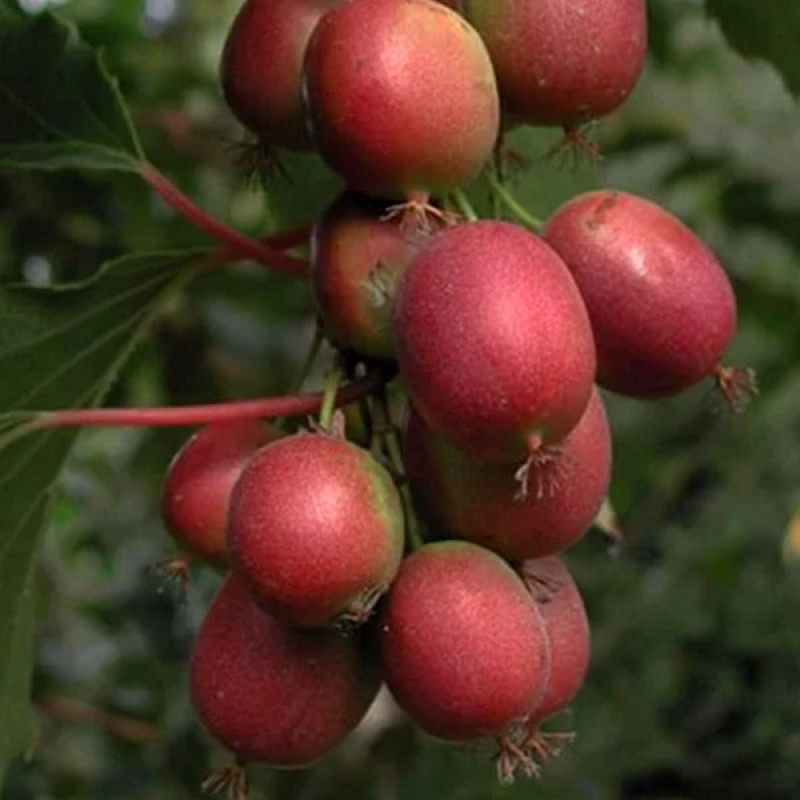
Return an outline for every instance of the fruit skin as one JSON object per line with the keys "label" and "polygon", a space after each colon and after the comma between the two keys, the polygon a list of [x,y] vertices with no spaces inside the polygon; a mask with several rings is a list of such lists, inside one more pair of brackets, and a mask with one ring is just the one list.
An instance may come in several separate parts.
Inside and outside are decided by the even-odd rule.
{"label": "fruit skin", "polygon": [[198,558],[220,568],[227,566],[226,526],[231,492],[248,459],[261,447],[283,435],[280,431],[256,420],[244,420],[235,422],[212,424],[197,431],[184,445],[174,458],[168,470],[162,493],[162,516],[170,533],[182,547]]}
{"label": "fruit skin", "polygon": [[578,422],[588,402],[594,377],[595,355],[588,317],[579,293],[564,264],[542,239],[518,226],[495,220],[456,225],[433,236],[407,269],[400,282],[393,317],[397,362],[414,404],[427,423],[463,451],[482,459],[520,462],[540,444],[553,444],[563,439]]}
{"label": "fruit skin", "polygon": [[432,518],[436,527],[490,549],[513,561],[535,558],[561,551],[581,538],[589,528],[607,492],[610,478],[612,449],[610,433],[602,400],[595,389],[580,421],[561,444],[553,459],[531,464],[527,480],[527,495],[519,497],[520,485],[515,476],[516,466],[478,461],[462,453],[426,426],[418,414],[412,412],[404,433],[404,461],[410,487],[424,514]]}
{"label": "fruit skin", "polygon": [[599,383],[612,391],[643,398],[675,394],[714,372],[729,345],[736,329],[736,303],[729,280],[711,250],[674,216],[649,200],[619,191],[595,191],[578,196],[558,209],[547,223],[543,236],[568,265],[582,294],[591,319],[597,351]]}
{"label": "fruit skin", "polygon": [[378,619],[380,648],[386,683],[396,700],[425,731],[442,739],[460,741],[504,735],[513,723],[525,717],[538,702],[549,672],[549,658],[542,621],[518,576],[496,555],[471,543],[450,541],[426,545],[405,559]]}
{"label": "fruit skin", "polygon": [[233,570],[263,607],[285,621],[298,625],[325,626],[340,621],[360,622],[367,616],[377,596],[385,590],[397,571],[404,545],[404,519],[400,498],[388,472],[366,451],[345,440],[324,434],[302,433],[268,445],[251,459],[236,485],[232,498],[228,530],[228,542]]}
{"label": "fruit skin", "polygon": [[630,94],[642,69],[647,47],[647,20],[644,0],[593,0],[586,2],[571,0],[463,0],[464,14],[482,36],[492,58],[504,109],[512,119],[536,125],[559,125],[573,127],[605,115],[617,108]]}
{"label": "fruit skin", "polygon": [[382,202],[347,192],[336,201],[315,224],[311,239],[311,264],[314,293],[326,334],[340,348],[351,349],[360,355],[389,360],[394,354],[391,325],[391,312],[397,280],[419,248],[402,230],[399,221],[386,220],[387,206]]}
{"label": "fruit skin", "polygon": [[193,706],[209,732],[244,761],[256,761],[282,767],[305,766],[337,744],[357,725],[377,693],[380,683],[378,663],[360,636],[351,633],[347,638],[332,631],[302,631],[285,626],[254,603],[237,578],[230,576],[217,594],[197,634],[190,661],[190,692]]}
{"label": "fruit skin", "polygon": [[302,65],[308,40],[322,15],[340,0],[246,0],[229,31],[221,59],[220,72],[223,93],[227,103],[237,118],[265,141],[298,150],[307,150],[312,148],[302,99],[301,84]]}
{"label": "fruit skin", "polygon": [[591,637],[588,619],[583,601],[574,580],[561,559],[556,556],[527,560],[520,570],[528,585],[543,620],[549,644],[551,667],[544,694],[529,721],[534,722],[542,721],[568,706],[584,683],[591,656]]}
{"label": "fruit skin", "polygon": [[380,197],[417,197],[448,192],[472,180],[491,154],[498,133],[499,102],[490,59],[477,33],[454,11],[431,0],[348,0],[324,15],[309,42],[304,69],[306,97],[315,141],[325,159],[355,190]]}

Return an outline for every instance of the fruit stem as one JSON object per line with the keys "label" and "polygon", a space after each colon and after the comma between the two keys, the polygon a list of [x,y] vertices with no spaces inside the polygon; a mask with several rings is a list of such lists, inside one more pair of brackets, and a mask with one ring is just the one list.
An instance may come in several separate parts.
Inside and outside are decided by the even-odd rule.
{"label": "fruit stem", "polygon": [[420,549],[424,544],[414,510],[409,487],[405,479],[405,468],[401,449],[396,430],[391,421],[386,390],[383,385],[374,397],[373,408],[374,425],[377,436],[381,438],[394,474],[399,480],[399,491],[404,509],[404,514],[406,522],[406,544],[409,551]]}
{"label": "fruit stem", "polygon": [[544,222],[526,210],[497,178],[490,170],[486,170],[484,174],[493,194],[507,209],[510,213],[526,226],[536,231],[542,228]]}
{"label": "fruit stem", "polygon": [[[251,419],[271,419],[281,416],[315,414],[321,409],[326,394],[317,392],[214,404],[168,407],[135,408],[71,409],[49,412],[40,412],[33,421],[23,426],[27,432],[44,429],[83,426],[126,426],[151,427],[194,426]],[[328,399],[331,409],[354,402],[377,391],[385,379],[379,370],[375,370],[343,387]]]}
{"label": "fruit stem", "polygon": [[452,199],[462,216],[467,220],[471,222],[477,221],[479,217],[466,194],[463,190],[456,190],[451,193]]}
{"label": "fruit stem", "polygon": [[251,259],[269,268],[297,278],[306,279],[308,274],[308,264],[306,260],[290,256],[262,241],[255,240],[231,228],[200,208],[152,164],[144,161],[139,173],[143,180],[161,196],[165,202],[196,227],[223,245],[223,254],[230,259]]}
{"label": "fruit stem", "polygon": [[327,432],[331,432],[331,425],[333,417],[333,413],[336,406],[336,399],[340,384],[343,377],[343,372],[340,366],[336,365],[327,373],[323,399],[319,416],[319,425],[320,429]]}

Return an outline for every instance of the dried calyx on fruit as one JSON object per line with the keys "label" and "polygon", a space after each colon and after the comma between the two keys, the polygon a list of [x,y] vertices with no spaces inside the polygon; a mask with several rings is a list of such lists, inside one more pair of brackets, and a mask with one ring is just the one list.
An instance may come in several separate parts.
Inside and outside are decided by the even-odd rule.
{"label": "dried calyx on fruit", "polygon": [[580,421],[548,459],[532,464],[525,474],[525,492],[521,491],[516,465],[480,461],[460,451],[428,427],[417,413],[411,412],[403,437],[404,458],[408,480],[421,512],[437,529],[484,546],[515,562],[555,553],[572,545],[588,530],[607,493],[611,469],[611,438],[602,400],[595,389]]}

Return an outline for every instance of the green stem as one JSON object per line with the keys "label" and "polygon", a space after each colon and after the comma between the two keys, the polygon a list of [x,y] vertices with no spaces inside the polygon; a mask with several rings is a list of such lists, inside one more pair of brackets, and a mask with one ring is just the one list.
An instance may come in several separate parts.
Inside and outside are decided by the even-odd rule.
{"label": "green stem", "polygon": [[400,445],[396,430],[392,424],[388,408],[388,399],[385,391],[383,389],[374,397],[373,410],[376,431],[383,437],[384,447],[393,471],[402,480],[399,490],[404,510],[406,526],[407,549],[412,552],[422,547],[424,543],[414,509],[410,490],[405,478],[405,469]]}
{"label": "green stem", "polygon": [[517,201],[516,199],[497,178],[492,172],[487,170],[485,174],[486,179],[493,193],[497,198],[508,210],[515,217],[526,226],[537,231],[543,227],[544,222],[532,214]]}
{"label": "green stem", "polygon": [[331,431],[331,425],[336,404],[336,398],[343,375],[341,368],[337,364],[327,373],[322,405],[319,417],[319,425],[322,430],[327,431]]}
{"label": "green stem", "polygon": [[464,191],[457,189],[451,193],[452,199],[462,216],[467,220],[471,222],[477,221],[479,218],[469,199]]}

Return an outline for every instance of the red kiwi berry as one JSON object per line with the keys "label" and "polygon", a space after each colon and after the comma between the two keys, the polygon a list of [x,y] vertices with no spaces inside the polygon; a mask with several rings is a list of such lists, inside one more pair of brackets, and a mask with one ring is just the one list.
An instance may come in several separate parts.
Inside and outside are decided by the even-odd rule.
{"label": "red kiwi berry", "polygon": [[462,223],[434,235],[407,268],[400,282],[392,318],[398,364],[413,403],[428,425],[469,455],[485,459],[519,463],[562,441],[582,417],[592,390],[595,367],[594,345],[585,306],[565,264],[541,238],[518,226],[498,220]]}
{"label": "red kiwi berry", "polygon": [[220,69],[223,94],[230,109],[243,125],[265,142],[299,150],[312,149],[301,92],[301,71],[307,43],[321,16],[340,0],[246,0],[229,31],[222,57]]}
{"label": "red kiwi berry", "polygon": [[321,433],[303,433],[273,443],[256,453],[240,477],[231,500],[228,539],[233,570],[263,607],[285,621],[296,625],[317,626],[363,622],[394,576],[403,553],[404,520],[401,502],[389,472],[365,450],[345,440]]}
{"label": "red kiwi berry", "polygon": [[490,156],[498,133],[499,103],[490,57],[478,35],[458,13],[432,0],[348,0],[327,13],[317,27],[308,46],[304,69],[306,94],[314,139],[326,161],[356,190],[372,195],[409,201],[400,209],[411,214],[429,213],[428,198],[450,192],[473,179]]}
{"label": "red kiwi berry", "polygon": [[422,729],[436,737],[452,741],[470,741],[491,737],[501,745],[498,766],[502,773],[507,763],[525,755],[517,752],[514,737],[515,726],[527,717],[539,702],[547,682],[550,660],[542,621],[518,575],[497,555],[472,543],[449,541],[425,545],[405,559],[377,619],[382,662],[387,686],[399,704]]}
{"label": "red kiwi berry", "polygon": [[336,346],[370,358],[391,359],[394,353],[391,325],[391,313],[397,282],[404,269],[418,250],[418,246],[403,229],[399,221],[386,219],[387,209],[385,203],[347,191],[316,221],[311,240],[312,281],[317,304],[327,336]]}
{"label": "red kiwi berry", "polygon": [[256,420],[243,420],[235,422],[212,424],[201,429],[193,435],[176,455],[169,468],[163,488],[162,501],[162,515],[168,530],[181,548],[191,555],[219,568],[227,567],[226,527],[231,492],[247,461],[259,448],[281,436],[280,431]]}
{"label": "red kiwi berry", "polygon": [[679,219],[649,200],[620,191],[596,191],[580,195],[559,208],[547,223],[543,236],[570,268],[589,311],[597,349],[598,383],[612,391],[639,398],[650,398],[675,394],[709,376],[713,375],[735,408],[755,389],[754,376],[749,370],[721,367],[721,361],[736,330],[736,302],[730,282],[712,251]]}
{"label": "red kiwi berry", "polygon": [[[344,636],[335,631],[294,629],[281,623],[255,603],[240,582],[233,574],[224,582],[201,625],[193,646],[190,665],[190,694],[194,708],[210,734],[232,751],[240,763],[259,762],[278,767],[299,767],[307,765],[339,743],[358,723],[376,695],[380,682],[377,661],[367,643],[356,631]],[[226,772],[209,780],[208,785],[236,779]]]}
{"label": "red kiwi berry", "polygon": [[404,433],[404,461],[410,486],[423,514],[451,535],[471,541],[497,552],[507,559],[518,562],[555,553],[575,543],[590,527],[607,493],[611,467],[611,439],[602,399],[595,389],[580,422],[567,436],[552,457],[530,465],[522,487],[514,465],[478,461],[454,448],[445,438],[432,431],[416,413],[412,412]]}
{"label": "red kiwi berry", "polygon": [[589,624],[583,601],[574,580],[560,558],[551,556],[527,561],[521,566],[521,575],[533,598],[543,620],[549,645],[551,665],[544,695],[526,723],[525,749],[530,749],[543,759],[556,752],[561,745],[572,740],[572,733],[543,733],[539,728],[540,724],[569,705],[583,685],[590,661],[591,639]]}
{"label": "red kiwi berry", "polygon": [[616,109],[630,94],[642,69],[647,47],[647,20],[644,0],[593,0],[587,2],[572,0],[462,0],[464,15],[481,35],[491,55],[504,110],[512,120],[537,125],[560,125],[573,130]]}

